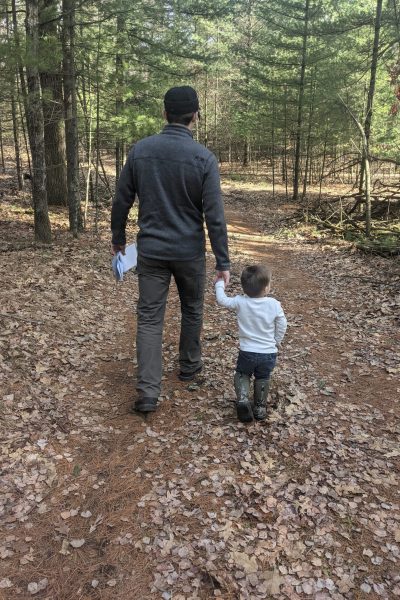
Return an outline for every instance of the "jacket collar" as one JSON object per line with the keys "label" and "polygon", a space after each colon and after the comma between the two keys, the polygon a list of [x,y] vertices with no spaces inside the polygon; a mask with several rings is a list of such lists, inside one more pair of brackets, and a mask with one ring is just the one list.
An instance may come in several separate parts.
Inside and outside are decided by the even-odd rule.
{"label": "jacket collar", "polygon": [[193,139],[193,132],[187,127],[183,125],[173,123],[175,124],[167,124],[164,128],[161,133],[163,134],[174,135],[181,136],[179,137],[189,136]]}

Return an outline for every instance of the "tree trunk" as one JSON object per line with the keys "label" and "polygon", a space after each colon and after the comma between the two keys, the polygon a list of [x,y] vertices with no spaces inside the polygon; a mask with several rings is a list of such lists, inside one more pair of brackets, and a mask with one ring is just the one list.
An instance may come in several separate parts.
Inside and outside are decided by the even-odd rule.
{"label": "tree trunk", "polygon": [[100,56],[100,24],[99,24],[97,44],[96,67],[96,155],[95,178],[95,191],[94,195],[95,201],[95,217],[94,222],[95,230],[97,233],[98,223],[99,192],[99,182],[100,152],[100,91],[99,84],[100,74],[99,70]]}
{"label": "tree trunk", "polygon": [[284,177],[285,187],[286,200],[288,200],[288,178],[287,155],[287,88],[285,85],[284,106],[284,146],[283,169],[283,173]]}
{"label": "tree trunk", "polygon": [[214,99],[214,151],[216,155],[219,162],[221,161],[220,151],[219,147],[218,130],[218,105],[219,97],[218,99],[219,89],[219,76],[217,71],[216,78],[216,87]]}
{"label": "tree trunk", "polygon": [[67,186],[70,230],[75,238],[77,237],[78,231],[82,229],[82,218],[80,205],[79,188],[78,132],[77,127],[77,109],[74,43],[75,11],[75,0],[63,0],[62,4],[63,16],[63,27],[62,34],[63,56],[64,98],[67,166]]}
{"label": "tree trunk", "polygon": [[[86,178],[86,188],[84,208],[84,226],[86,227],[88,216],[89,200],[93,203],[94,199],[93,192],[92,163],[92,128],[93,119],[92,116],[92,90],[90,64],[83,59],[83,62],[81,66],[82,76],[82,96],[77,95],[80,100],[83,114],[84,116],[85,140],[85,147],[87,171]],[[85,73],[87,70],[87,84],[86,82]],[[81,29],[81,40],[82,38],[82,27]]]}
{"label": "tree trunk", "polygon": [[[66,206],[67,200],[66,164],[65,149],[65,138],[61,65],[57,59],[53,62],[47,60],[48,68],[40,73],[41,80],[44,123],[47,187],[48,201],[50,205]],[[46,51],[46,40],[58,39],[57,21],[49,22],[40,25],[40,42],[42,46],[42,52]],[[58,8],[55,0],[43,0],[43,20],[47,21],[57,16]]]}
{"label": "tree trunk", "polygon": [[298,108],[295,155],[293,192],[293,200],[297,202],[299,193],[300,167],[301,146],[302,140],[302,116],[304,96],[305,76],[307,53],[308,32],[309,16],[309,6],[310,0],[305,0],[304,17],[303,46],[302,44],[302,60],[301,64],[299,88]]}
{"label": "tree trunk", "polygon": [[[367,101],[366,113],[364,125],[364,129],[367,148],[367,156],[369,153],[369,142],[371,129],[374,97],[376,78],[376,74],[378,59],[379,44],[381,24],[382,6],[383,0],[377,0],[376,8],[375,23],[374,38],[371,62],[370,76],[370,80]],[[364,183],[364,177],[366,181],[365,168],[366,170],[365,159],[364,157],[361,165],[360,182],[360,191],[362,191]]]}
{"label": "tree trunk", "polygon": [[65,156],[65,135],[63,115],[63,107],[62,86],[59,74],[41,73],[41,78],[43,94],[43,108],[45,124],[44,126],[47,175],[47,189],[49,204],[56,205],[65,206],[67,201],[66,161]]}
{"label": "tree trunk", "polygon": [[25,113],[27,115],[28,111],[27,92],[27,88],[21,55],[21,47],[19,35],[16,6],[16,0],[11,0],[12,4],[12,11],[13,29],[15,46],[16,50],[18,69],[22,95]]}
{"label": "tree trunk", "polygon": [[15,155],[16,168],[18,184],[18,188],[20,191],[23,190],[23,178],[22,174],[20,153],[19,134],[17,118],[16,102],[15,97],[15,87],[14,82],[12,82],[11,97],[11,108],[12,114],[13,132]]}
{"label": "tree trunk", "polygon": [[208,72],[206,72],[205,85],[204,107],[204,146],[208,148]]}
{"label": "tree trunk", "polygon": [[[20,152],[19,136],[16,103],[16,94],[15,75],[12,69],[10,80],[11,111],[12,116],[13,138],[14,142],[15,158],[17,177],[18,185],[18,189],[21,191],[23,188],[23,180],[21,167]],[[6,12],[6,24],[7,40],[11,44],[10,27],[8,12]],[[7,4],[5,8],[8,8]]]}
{"label": "tree trunk", "polygon": [[217,25],[217,46],[216,50],[217,54],[216,71],[215,89],[214,100],[214,152],[216,155],[219,162],[221,162],[221,154],[219,146],[218,125],[218,115],[219,93],[219,56],[220,32],[219,23]]}
{"label": "tree trunk", "polygon": [[272,173],[272,194],[273,200],[275,197],[275,162],[274,164],[275,158],[275,103],[273,99],[272,102],[272,111],[271,134],[271,141],[272,147],[271,151]]}
{"label": "tree trunk", "polygon": [[253,18],[253,0],[247,0],[246,5],[246,25],[245,40],[244,44],[245,48],[244,79],[244,98],[241,104],[242,104],[241,111],[243,116],[244,134],[243,154],[242,163],[243,167],[247,167],[250,162],[250,138],[248,130],[249,123],[248,114],[250,106],[250,75],[251,55],[253,43],[253,29],[254,25]]}
{"label": "tree trunk", "polygon": [[26,31],[27,53],[30,58],[26,68],[28,93],[27,98],[27,113],[26,117],[30,142],[33,172],[32,181],[32,192],[34,212],[34,218],[35,238],[39,241],[46,243],[51,243],[51,231],[48,211],[46,185],[46,169],[44,145],[44,124],[39,73],[38,68],[38,47],[39,35],[38,0],[26,0]]}
{"label": "tree trunk", "polygon": [[319,195],[318,200],[320,201],[321,200],[322,192],[322,185],[324,174],[325,165],[326,159],[326,153],[328,137],[328,132],[326,129],[325,135],[323,153],[323,157],[320,175],[319,186]]}
{"label": "tree trunk", "polygon": [[21,122],[24,141],[25,150],[27,158],[28,164],[28,170],[31,177],[32,177],[32,171],[30,153],[29,144],[27,139],[27,135],[25,121],[24,112],[21,99],[22,93],[20,89],[19,81],[19,77],[17,77],[17,93],[19,113]]}
{"label": "tree trunk", "polygon": [[365,167],[365,193],[366,213],[365,232],[367,237],[370,237],[371,231],[371,198],[370,194],[371,186],[370,167],[368,143],[363,126],[341,98],[339,97],[342,103],[354,121],[360,133],[362,145],[362,161]]}
{"label": "tree trunk", "polygon": [[250,148],[250,144],[249,137],[246,135],[243,146],[243,156],[242,163],[243,167],[247,167],[249,163]]}
{"label": "tree trunk", "polygon": [[[315,87],[313,77],[311,77],[311,96],[309,110],[309,118],[307,139],[306,150],[306,157],[305,170],[303,182],[303,186],[302,201],[306,198],[308,178],[308,175],[311,169],[309,169],[311,161],[311,138],[313,119],[314,106],[315,92]],[[308,223],[308,212],[309,204],[307,200],[306,219]]]}
{"label": "tree trunk", "polygon": [[[116,77],[116,93],[115,110],[117,119],[121,115],[123,106],[123,98],[122,94],[123,80],[123,61],[119,50],[122,46],[121,34],[123,30],[124,22],[124,14],[117,14],[117,20],[116,37],[117,51],[115,59]],[[116,180],[116,186],[117,186],[119,177],[123,164],[123,142],[120,138],[119,123],[117,125],[117,134],[115,150]]]}
{"label": "tree trunk", "polygon": [[[25,128],[24,115],[26,120],[28,112],[27,92],[27,88],[23,66],[21,55],[21,46],[19,36],[16,7],[16,0],[11,0],[12,12],[13,30],[16,53],[18,69],[17,87],[18,95],[17,93],[19,109],[21,120],[28,163],[29,173],[31,177],[33,176],[30,154],[30,149],[27,140],[26,130],[27,130],[29,126],[27,122]],[[28,138],[29,136],[29,129],[28,131]],[[21,105],[21,103],[23,106],[23,110]],[[22,103],[21,100],[21,95],[22,97]]]}
{"label": "tree trunk", "polygon": [[0,118],[0,154],[1,158],[2,172],[5,173],[5,162],[4,157],[3,138],[2,123]]}

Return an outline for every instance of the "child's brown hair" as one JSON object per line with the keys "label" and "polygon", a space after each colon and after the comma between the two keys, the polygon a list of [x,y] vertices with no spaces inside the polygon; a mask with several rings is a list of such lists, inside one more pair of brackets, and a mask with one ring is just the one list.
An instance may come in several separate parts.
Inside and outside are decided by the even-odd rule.
{"label": "child's brown hair", "polygon": [[259,297],[264,291],[271,281],[271,272],[269,268],[264,265],[259,264],[245,267],[241,275],[241,282],[243,290],[248,297]]}

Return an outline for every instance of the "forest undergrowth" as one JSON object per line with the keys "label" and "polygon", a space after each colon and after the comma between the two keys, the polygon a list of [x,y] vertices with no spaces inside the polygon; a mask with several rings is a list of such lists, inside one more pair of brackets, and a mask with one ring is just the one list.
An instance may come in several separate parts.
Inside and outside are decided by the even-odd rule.
{"label": "forest undergrowth", "polygon": [[[244,425],[236,421],[232,380],[238,344],[235,316],[216,305],[212,285],[214,258],[208,252],[208,280],[203,337],[205,372],[200,384],[184,384],[177,380],[178,304],[176,290],[172,286],[166,315],[163,392],[158,411],[146,419],[128,412],[135,395],[134,311],[138,295],[136,275],[130,273],[122,284],[114,283],[110,268],[108,211],[102,212],[97,234],[91,229],[75,241],[67,233],[68,214],[61,208],[51,212],[53,243],[48,247],[33,244],[31,205],[6,191],[1,200],[0,419],[2,443],[0,573],[0,598],[161,600],[289,598],[342,599],[400,597],[399,420],[399,308],[400,304],[399,259],[359,253],[353,244],[304,227],[290,229],[288,219],[297,209],[280,194],[274,196],[260,185],[225,181],[224,192],[233,269],[229,294],[240,293],[240,269],[250,262],[265,262],[273,269],[273,293],[282,303],[290,323],[274,378],[268,422]],[[128,235],[133,238],[136,223],[130,222]]]}

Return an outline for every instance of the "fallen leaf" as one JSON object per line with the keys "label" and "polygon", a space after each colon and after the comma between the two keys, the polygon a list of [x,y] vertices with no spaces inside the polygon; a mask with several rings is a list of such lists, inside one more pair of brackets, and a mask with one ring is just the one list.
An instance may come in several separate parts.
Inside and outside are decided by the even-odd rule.
{"label": "fallen leaf", "polygon": [[277,570],[273,570],[271,571],[267,571],[263,573],[265,583],[270,595],[276,595],[280,593],[280,587],[284,581],[284,578],[280,576]]}
{"label": "fallen leaf", "polygon": [[83,546],[85,542],[85,539],[73,539],[68,543],[74,548],[79,548]]}
{"label": "fallen leaf", "polygon": [[248,554],[241,552],[231,552],[230,555],[236,565],[241,568],[247,573],[254,573],[258,571],[258,566],[256,558],[253,556],[250,557]]}
{"label": "fallen leaf", "polygon": [[48,583],[48,579],[44,578],[38,582],[32,582],[28,584],[27,588],[29,592],[33,595],[47,588]]}
{"label": "fallen leaf", "polygon": [[69,549],[68,551],[69,546],[69,542],[67,539],[63,539],[61,548],[59,552],[59,553],[63,555],[67,555],[70,554]]}

